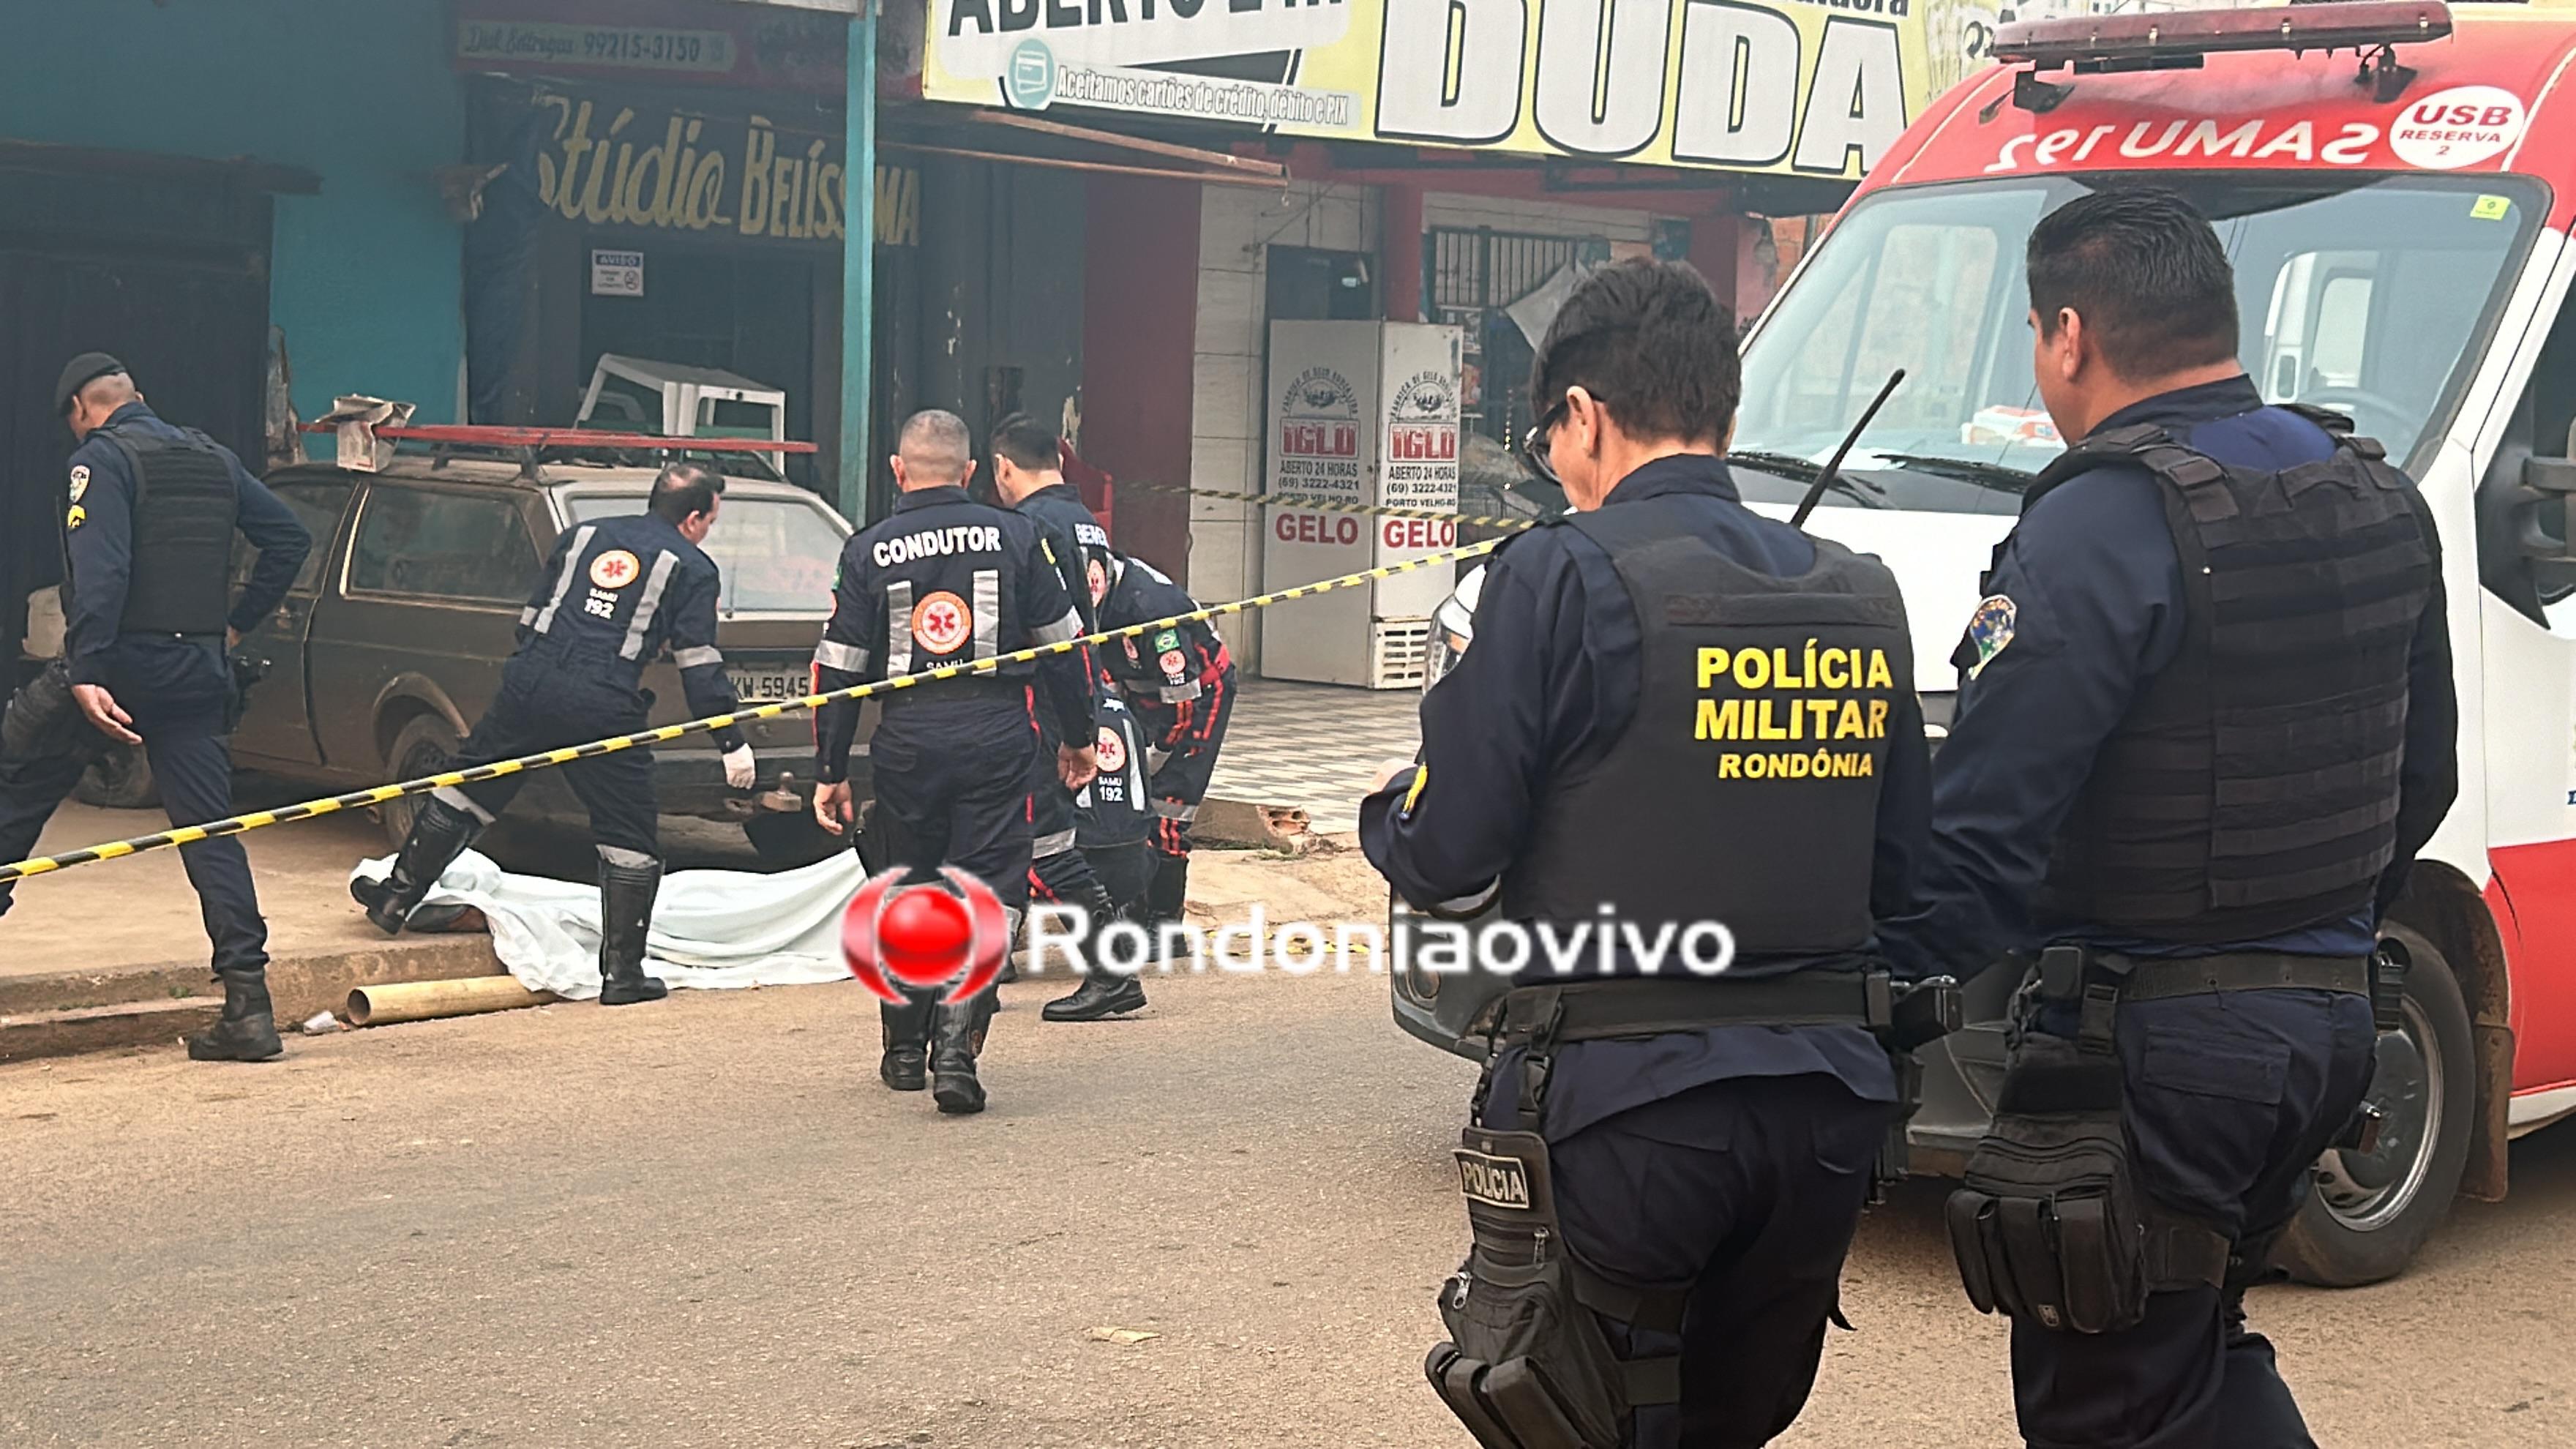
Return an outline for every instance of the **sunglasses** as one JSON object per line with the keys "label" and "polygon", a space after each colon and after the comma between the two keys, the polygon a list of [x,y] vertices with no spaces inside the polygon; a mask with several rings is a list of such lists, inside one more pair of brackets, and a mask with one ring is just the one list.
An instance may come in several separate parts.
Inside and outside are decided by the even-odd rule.
{"label": "sunglasses", "polygon": [[1564,420],[1570,409],[1569,399],[1561,395],[1538,419],[1525,435],[1518,456],[1522,467],[1533,477],[1551,487],[1562,489],[1563,484],[1554,469],[1548,453],[1548,439],[1554,428]]}

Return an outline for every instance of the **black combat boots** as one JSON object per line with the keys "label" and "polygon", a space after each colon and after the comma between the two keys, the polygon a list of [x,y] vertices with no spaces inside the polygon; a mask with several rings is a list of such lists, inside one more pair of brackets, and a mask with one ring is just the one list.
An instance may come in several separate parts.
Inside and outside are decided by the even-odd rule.
{"label": "black combat boots", "polygon": [[668,986],[643,971],[651,916],[663,869],[661,861],[629,851],[619,851],[614,858],[604,849],[601,856],[602,932],[600,958],[602,985],[599,1000],[606,1007],[660,1000],[668,995]]}
{"label": "black combat boots", "polygon": [[1082,902],[1087,917],[1081,951],[1087,977],[1073,993],[1044,1005],[1041,1019],[1051,1022],[1095,1021],[1141,1009],[1147,1003],[1141,981],[1132,975],[1123,976],[1110,972],[1102,965],[1100,943],[1104,930],[1128,916],[1120,910],[1105,887],[1095,882],[1090,899]]}
{"label": "black combat boots", "polygon": [[225,988],[225,1005],[217,1023],[206,1031],[187,1038],[188,1056],[197,1061],[268,1061],[283,1054],[282,1044],[277,1032],[263,968],[253,967],[246,971],[218,972]]}
{"label": "black combat boots", "polygon": [[931,1049],[932,1092],[939,1111],[948,1114],[970,1114],[982,1111],[987,1099],[976,1069],[976,1058],[994,995],[990,989],[971,1000],[953,1005],[942,1003],[934,1007]]}
{"label": "black combat boots", "polygon": [[379,882],[353,878],[350,888],[353,898],[366,908],[368,919],[389,935],[398,935],[444,871],[475,839],[483,822],[433,795],[421,808],[387,876]]}
{"label": "black combat boots", "polygon": [[880,1002],[884,1054],[880,1066],[880,1077],[890,1089],[904,1093],[926,1089],[927,1048],[935,1009],[934,1001],[908,998],[902,1005]]}

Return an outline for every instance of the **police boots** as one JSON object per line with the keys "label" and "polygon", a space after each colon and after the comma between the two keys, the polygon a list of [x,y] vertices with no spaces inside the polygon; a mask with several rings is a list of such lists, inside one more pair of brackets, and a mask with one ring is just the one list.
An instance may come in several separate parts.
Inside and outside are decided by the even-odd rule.
{"label": "police boots", "polygon": [[976,1059],[995,998],[990,988],[976,997],[953,1005],[941,1003],[934,1007],[930,1063],[933,1095],[939,1111],[946,1114],[971,1114],[984,1110],[986,1096],[977,1074]]}
{"label": "police boots", "polygon": [[273,1010],[262,967],[218,973],[225,987],[225,1005],[217,1023],[206,1031],[186,1039],[190,1059],[205,1061],[267,1061],[282,1055],[283,1047],[274,1024]]}
{"label": "police boots", "polygon": [[366,910],[368,919],[389,935],[398,935],[444,871],[473,841],[482,827],[477,817],[434,796],[420,810],[388,874],[380,881],[352,879],[350,893]]}
{"label": "police boots", "polygon": [[890,1089],[901,1092],[921,1091],[927,1087],[927,1051],[935,1009],[934,1001],[908,997],[902,1005],[880,1002],[883,1053],[879,1075]]}
{"label": "police boots", "polygon": [[649,927],[663,867],[661,861],[633,852],[603,850],[601,856],[602,932],[600,958],[602,985],[599,1000],[603,1006],[618,1006],[662,999],[669,993],[665,983],[643,972]]}
{"label": "police boots", "polygon": [[1051,1022],[1095,1021],[1141,1009],[1147,1003],[1141,981],[1132,975],[1122,976],[1109,972],[1102,964],[1099,942],[1105,929],[1123,917],[1105,888],[1095,884],[1089,899],[1082,903],[1087,913],[1082,955],[1087,975],[1075,992],[1043,1006],[1042,1019]]}

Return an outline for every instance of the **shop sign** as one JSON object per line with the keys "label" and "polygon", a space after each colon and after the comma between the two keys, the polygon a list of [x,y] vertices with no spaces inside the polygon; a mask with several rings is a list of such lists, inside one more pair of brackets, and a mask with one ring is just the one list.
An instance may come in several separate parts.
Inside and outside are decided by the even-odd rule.
{"label": "shop sign", "polygon": [[[556,124],[536,159],[540,197],[562,218],[595,227],[632,228],[649,233],[730,236],[769,242],[837,245],[844,236],[847,195],[841,136],[793,129],[757,114],[733,118],[557,92],[540,95],[535,103],[554,112]],[[916,168],[880,164],[875,175],[875,238],[880,246],[916,246],[921,238],[921,184]]]}
{"label": "shop sign", "polygon": [[644,79],[838,95],[846,91],[847,15],[770,5],[713,5],[682,0],[458,0],[452,63],[461,70]]}
{"label": "shop sign", "polygon": [[1951,49],[1962,48],[1959,0],[1692,0],[1613,5],[1577,0],[1003,0],[930,0],[922,92],[929,99],[1036,111],[1066,106],[1245,126],[1257,132],[1855,179],[1901,134],[1914,114],[1961,67],[1959,56],[1930,54],[1927,38],[1936,28]]}

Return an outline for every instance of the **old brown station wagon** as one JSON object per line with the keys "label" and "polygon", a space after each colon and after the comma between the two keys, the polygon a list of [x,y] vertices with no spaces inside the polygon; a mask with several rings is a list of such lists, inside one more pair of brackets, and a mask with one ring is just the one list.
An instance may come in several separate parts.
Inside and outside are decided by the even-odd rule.
{"label": "old brown station wagon", "polygon": [[[373,475],[319,464],[281,468],[267,482],[309,528],[316,546],[285,600],[242,644],[240,653],[269,661],[232,741],[238,766],[336,792],[441,770],[494,695],[515,641],[516,622],[557,535],[584,522],[644,510],[653,469],[549,461],[532,473],[511,462],[403,456]],[[722,511],[703,547],[720,569],[719,641],[737,692],[748,703],[805,695],[809,662],[830,611],[834,569],[850,525],[812,494],[785,483],[729,476]],[[797,713],[744,727],[759,759],[757,792],[730,791],[708,735],[656,747],[656,790],[663,816],[743,823],[764,855],[813,855],[824,836],[809,820],[813,749],[809,715]],[[511,817],[578,825],[587,819],[557,771],[533,774]],[[666,656],[644,675],[656,726],[689,718],[676,670]],[[381,808],[387,835],[398,842],[413,813],[407,800]],[[850,761],[855,793],[869,794],[864,744]],[[236,559],[236,584],[247,579],[248,551]]]}

